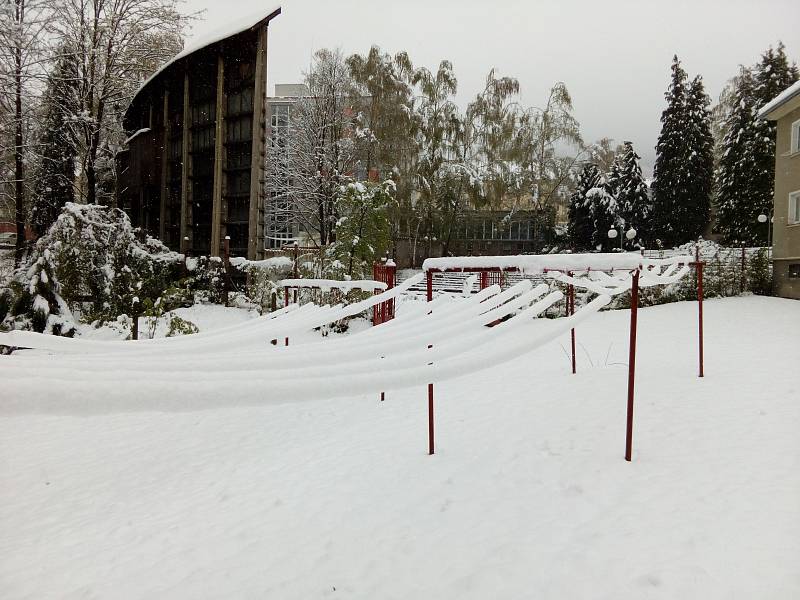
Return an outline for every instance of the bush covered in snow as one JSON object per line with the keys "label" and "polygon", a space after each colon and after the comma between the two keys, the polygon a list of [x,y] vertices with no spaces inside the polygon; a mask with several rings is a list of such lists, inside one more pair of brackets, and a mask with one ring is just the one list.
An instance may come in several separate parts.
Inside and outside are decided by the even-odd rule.
{"label": "bush covered in snow", "polygon": [[327,248],[328,266],[325,277],[337,279],[363,279],[372,277],[372,264],[386,253],[391,241],[391,223],[389,217],[389,208],[395,205],[394,195],[395,185],[393,181],[388,180],[381,183],[355,182],[342,187],[341,194],[337,202],[338,212],[341,216],[336,225],[336,240]]}
{"label": "bush covered in snow", "polygon": [[67,203],[58,218],[45,235],[38,240],[24,264],[16,270],[0,304],[2,323],[5,328],[21,328],[65,335],[74,330],[73,310],[79,309],[82,316],[91,321],[115,320],[119,315],[139,314],[146,298],[155,301],[180,275],[181,255],[171,251],[160,242],[134,229],[124,211],[102,206]]}

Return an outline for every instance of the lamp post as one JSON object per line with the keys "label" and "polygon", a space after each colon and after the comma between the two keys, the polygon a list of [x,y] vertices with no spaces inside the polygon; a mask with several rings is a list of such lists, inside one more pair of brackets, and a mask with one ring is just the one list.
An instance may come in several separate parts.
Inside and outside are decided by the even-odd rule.
{"label": "lamp post", "polygon": [[768,260],[770,259],[771,253],[771,235],[773,219],[772,215],[770,210],[770,214],[768,217],[766,214],[762,213],[758,215],[757,219],[759,223],[767,223],[767,242]]}
{"label": "lamp post", "polygon": [[621,253],[623,250],[623,240],[626,239],[631,242],[636,236],[638,232],[632,227],[626,232],[624,232],[624,227],[621,223],[619,226],[619,231],[614,227],[610,228],[607,234],[609,239],[613,240],[619,237],[620,239],[620,245],[619,249]]}

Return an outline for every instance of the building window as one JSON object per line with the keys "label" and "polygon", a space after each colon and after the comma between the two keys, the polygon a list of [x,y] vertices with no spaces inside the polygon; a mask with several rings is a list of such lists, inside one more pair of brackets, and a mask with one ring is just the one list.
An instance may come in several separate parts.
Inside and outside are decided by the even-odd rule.
{"label": "building window", "polygon": [[788,224],[792,225],[795,224],[800,224],[800,190],[798,190],[789,194],[789,207]]}
{"label": "building window", "polygon": [[800,279],[800,263],[792,263],[794,264],[789,264],[788,269],[788,278],[795,279]]}
{"label": "building window", "polygon": [[790,153],[795,153],[800,152],[800,120],[794,122],[791,126],[790,147]]}

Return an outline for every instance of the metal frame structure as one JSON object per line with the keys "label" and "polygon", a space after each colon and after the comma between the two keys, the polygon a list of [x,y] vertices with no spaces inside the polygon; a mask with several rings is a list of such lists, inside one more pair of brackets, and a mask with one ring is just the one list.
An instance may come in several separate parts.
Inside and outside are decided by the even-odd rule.
{"label": "metal frame structure", "polygon": [[[632,459],[634,402],[635,398],[635,377],[640,275],[646,268],[640,264],[639,267],[629,271],[631,278],[631,296],[626,426],[625,459],[629,463]],[[433,301],[433,277],[435,273],[454,272],[466,272],[479,274],[480,288],[486,288],[490,277],[502,284],[504,272],[520,272],[520,268],[498,265],[492,266],[453,266],[446,268],[424,268],[428,302]],[[695,269],[697,285],[698,317],[698,377],[704,377],[703,309],[703,268],[705,264],[700,258],[699,248],[695,248],[695,261],[686,263]],[[575,315],[575,296],[573,276],[576,272],[608,271],[613,273],[613,269],[596,269],[586,264],[585,268],[577,268],[573,271],[567,271],[567,292],[565,299],[567,316]],[[429,382],[428,393],[429,446],[429,454],[434,454],[434,423],[433,384]],[[571,373],[576,374],[576,333],[574,328],[570,329],[571,346]],[[545,267],[541,272],[563,274],[563,269]],[[457,258],[448,260],[459,262]],[[677,263],[680,267],[685,263]]]}

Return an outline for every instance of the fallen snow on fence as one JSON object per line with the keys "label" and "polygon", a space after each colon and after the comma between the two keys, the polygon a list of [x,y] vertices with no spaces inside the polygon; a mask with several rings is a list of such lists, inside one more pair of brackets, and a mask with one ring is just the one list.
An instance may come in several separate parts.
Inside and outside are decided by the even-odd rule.
{"label": "fallen snow on fence", "polygon": [[687,255],[677,255],[662,259],[644,257],[638,252],[625,253],[560,254],[544,255],[484,256],[431,258],[423,262],[423,271],[472,270],[490,269],[509,270],[516,270],[526,274],[536,274],[551,271],[577,272],[589,270],[612,271],[627,271],[672,265],[678,263],[690,263],[694,261],[694,257]]}

